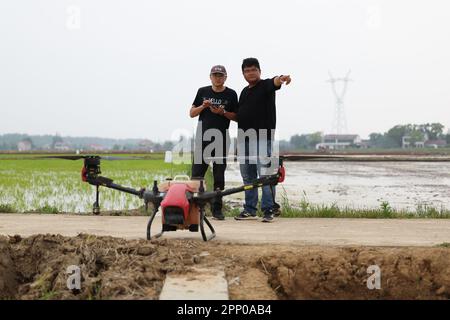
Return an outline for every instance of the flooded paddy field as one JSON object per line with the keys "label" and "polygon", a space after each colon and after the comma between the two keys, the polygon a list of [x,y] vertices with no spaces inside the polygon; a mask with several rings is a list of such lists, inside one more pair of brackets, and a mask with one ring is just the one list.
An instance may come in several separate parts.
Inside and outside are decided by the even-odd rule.
{"label": "flooded paddy field", "polygon": [[[303,162],[285,162],[286,174],[286,179],[282,186],[277,187],[277,202],[285,195],[292,205],[299,205],[302,201],[319,205],[335,205],[339,207],[364,208],[379,208],[384,203],[395,209],[412,211],[428,207],[450,209],[450,162],[337,162],[305,161]],[[241,178],[238,164],[233,163],[228,166],[226,177],[228,184],[233,185],[241,183]],[[243,195],[238,195],[233,198],[237,200],[243,199]]]}
{"label": "flooded paddy field", "polygon": [[[285,165],[287,174],[285,182],[277,188],[277,202],[288,201],[293,207],[300,207],[306,203],[313,205],[336,206],[340,208],[367,209],[378,209],[385,204],[396,210],[418,211],[433,207],[437,210],[450,210],[450,162],[341,162],[304,161],[294,162],[286,161]],[[7,212],[91,212],[94,199],[94,187],[82,182],[79,176],[83,161],[72,161],[49,159],[32,160],[0,158],[0,211]],[[176,165],[164,162],[161,154],[160,158],[146,160],[102,161],[102,175],[112,178],[116,183],[136,188],[151,186],[153,180],[162,181],[168,177],[180,174],[189,174],[190,164]],[[100,204],[103,211],[136,209],[142,206],[142,201],[134,196],[101,187]],[[242,183],[238,163],[229,163],[226,173],[226,186],[231,187]],[[245,194],[241,193],[225,198],[233,206],[240,207]]]}

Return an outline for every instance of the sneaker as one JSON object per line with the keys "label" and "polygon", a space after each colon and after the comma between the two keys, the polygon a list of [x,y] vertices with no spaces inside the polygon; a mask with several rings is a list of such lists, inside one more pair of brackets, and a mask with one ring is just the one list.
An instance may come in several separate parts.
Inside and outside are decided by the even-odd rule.
{"label": "sneaker", "polygon": [[281,210],[278,208],[274,208],[273,211],[273,216],[276,217],[280,216],[281,214]]}
{"label": "sneaker", "polygon": [[240,214],[240,215],[234,217],[235,220],[255,220],[257,219],[256,212],[255,214],[251,214],[245,211],[242,211]]}
{"label": "sneaker", "polygon": [[277,217],[281,215],[280,205],[278,203],[274,203],[273,209],[273,213],[274,217]]}
{"label": "sneaker", "polygon": [[272,222],[273,220],[273,211],[266,211],[264,214],[264,216],[262,220],[262,222]]}
{"label": "sneaker", "polygon": [[213,218],[213,219],[218,220],[225,220],[225,217],[223,213],[221,212],[217,212],[212,214]]}

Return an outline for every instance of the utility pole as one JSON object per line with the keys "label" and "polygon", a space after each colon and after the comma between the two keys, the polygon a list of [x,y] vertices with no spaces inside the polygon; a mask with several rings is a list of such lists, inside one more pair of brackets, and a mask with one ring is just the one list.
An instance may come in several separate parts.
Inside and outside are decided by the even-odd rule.
{"label": "utility pole", "polygon": [[[332,126],[332,133],[339,135],[347,133],[347,123],[344,106],[344,99],[347,89],[348,82],[352,81],[349,77],[351,71],[349,70],[347,74],[344,78],[334,78],[330,71],[329,72],[330,79],[326,82],[331,82],[332,90],[336,100],[335,104],[335,108]],[[342,82],[343,86],[341,92],[337,92],[336,83]]]}

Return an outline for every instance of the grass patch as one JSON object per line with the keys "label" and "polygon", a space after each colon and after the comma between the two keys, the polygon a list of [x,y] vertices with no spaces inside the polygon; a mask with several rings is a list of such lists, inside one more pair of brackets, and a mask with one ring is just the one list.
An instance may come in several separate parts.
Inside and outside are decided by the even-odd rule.
{"label": "grass patch", "polygon": [[100,280],[92,286],[88,296],[88,300],[100,300],[101,298],[101,290],[102,292],[101,280]]}
{"label": "grass patch", "polygon": [[37,209],[36,208],[36,212],[50,214],[56,214],[60,213],[60,211],[57,207],[46,204],[46,205],[43,206]]}
{"label": "grass patch", "polygon": [[8,204],[0,204],[0,213],[16,213],[17,211],[12,205]]}
{"label": "grass patch", "polygon": [[437,247],[450,248],[450,243],[446,242],[443,243],[438,245],[437,246]]}
{"label": "grass patch", "polygon": [[419,205],[414,212],[403,210],[397,210],[392,208],[388,201],[381,202],[380,207],[372,209],[359,209],[347,207],[342,208],[338,207],[336,203],[329,205],[322,204],[320,205],[310,203],[307,198],[305,192],[299,204],[288,200],[285,190],[282,194],[281,208],[282,212],[281,217],[294,218],[362,218],[385,219],[411,219],[415,218],[434,219],[450,219],[450,211],[443,208],[438,209],[431,206]]}
{"label": "grass patch", "polygon": [[[287,196],[285,189],[280,193],[281,199],[280,203],[281,207],[281,217],[288,218],[360,218],[383,219],[450,219],[450,211],[442,207],[439,209],[431,206],[423,205],[418,205],[415,211],[399,210],[393,208],[388,201],[381,202],[379,208],[363,208],[339,207],[336,203],[328,204],[314,204],[309,201],[304,191],[300,201],[290,201]],[[224,201],[224,215],[227,217],[233,217],[239,214],[242,209],[242,205],[236,206]],[[259,209],[257,215],[262,217],[263,213]]]}
{"label": "grass patch", "polygon": [[40,300],[52,300],[57,297],[57,292],[53,291],[49,291],[44,293],[43,293],[41,297],[40,296]]}
{"label": "grass patch", "polygon": [[223,203],[223,213],[225,217],[233,217],[239,215],[242,209],[241,207],[233,207],[229,205],[225,200]]}

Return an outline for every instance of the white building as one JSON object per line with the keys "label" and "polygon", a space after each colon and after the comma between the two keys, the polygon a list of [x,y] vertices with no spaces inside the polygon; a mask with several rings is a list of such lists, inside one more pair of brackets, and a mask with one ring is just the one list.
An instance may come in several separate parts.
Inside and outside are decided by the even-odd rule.
{"label": "white building", "polygon": [[21,152],[27,151],[31,151],[32,148],[32,144],[30,140],[23,140],[19,142],[17,146],[18,147],[18,151]]}
{"label": "white building", "polygon": [[353,134],[329,134],[322,137],[322,142],[316,145],[316,149],[333,149],[331,150],[339,149],[343,149],[351,147],[361,147],[361,139],[359,135]]}
{"label": "white building", "polygon": [[[402,148],[410,148],[411,146],[411,140],[410,142],[411,137],[409,136],[403,136],[402,139]],[[425,143],[428,139],[428,138],[427,134],[424,134],[424,136],[423,141],[418,141],[414,142],[414,147],[417,148],[423,148],[425,147]]]}

